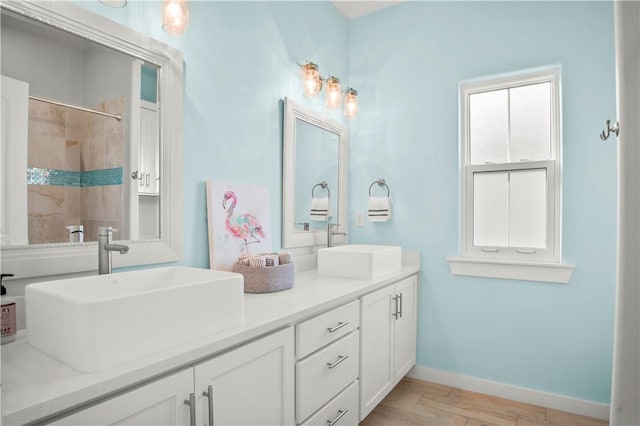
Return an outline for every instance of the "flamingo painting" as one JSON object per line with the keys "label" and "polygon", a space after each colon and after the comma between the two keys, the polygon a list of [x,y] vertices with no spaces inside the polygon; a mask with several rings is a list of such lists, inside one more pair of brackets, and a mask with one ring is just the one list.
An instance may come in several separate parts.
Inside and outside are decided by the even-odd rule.
{"label": "flamingo painting", "polygon": [[237,198],[234,191],[226,191],[223,196],[222,205],[227,213],[225,221],[225,226],[228,233],[232,236],[237,239],[243,240],[246,245],[250,243],[259,243],[261,239],[266,237],[262,226],[255,216],[247,213],[239,215],[233,218],[234,210],[237,204]]}
{"label": "flamingo painting", "polygon": [[271,225],[271,203],[268,187],[251,184],[216,182],[207,181],[206,186],[207,212],[209,252],[209,261],[211,269],[233,271],[240,255],[252,253],[273,252]]}

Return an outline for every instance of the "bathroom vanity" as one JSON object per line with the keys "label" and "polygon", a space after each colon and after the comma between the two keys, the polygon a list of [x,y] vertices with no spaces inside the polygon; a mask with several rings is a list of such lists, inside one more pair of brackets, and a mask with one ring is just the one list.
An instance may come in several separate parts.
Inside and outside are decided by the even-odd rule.
{"label": "bathroom vanity", "polygon": [[275,293],[244,295],[244,318],[241,324],[95,372],[81,373],[33,348],[27,341],[28,330],[17,337],[17,342],[2,347],[2,425],[41,424],[288,424],[355,424],[367,415],[409,370],[415,364],[416,348],[417,280],[419,256],[404,252],[401,271],[372,279],[352,279],[319,275],[317,270],[299,272],[293,289]]}

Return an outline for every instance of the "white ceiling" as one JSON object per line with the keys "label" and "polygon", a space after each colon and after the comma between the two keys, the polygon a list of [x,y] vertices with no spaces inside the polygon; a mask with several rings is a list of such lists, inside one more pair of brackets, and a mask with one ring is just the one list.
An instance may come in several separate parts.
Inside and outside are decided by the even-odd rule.
{"label": "white ceiling", "polygon": [[335,7],[348,18],[351,19],[357,18],[384,8],[400,3],[405,0],[332,0]]}

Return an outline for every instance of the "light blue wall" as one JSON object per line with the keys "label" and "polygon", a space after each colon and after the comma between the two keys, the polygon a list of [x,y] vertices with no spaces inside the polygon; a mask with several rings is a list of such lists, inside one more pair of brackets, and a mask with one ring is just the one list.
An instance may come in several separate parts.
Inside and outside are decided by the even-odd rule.
{"label": "light blue wall", "polygon": [[303,97],[299,65],[308,60],[318,64],[322,75],[332,74],[346,79],[348,72],[348,20],[328,2],[232,2],[190,1],[190,24],[185,35],[172,37],[161,30],[161,1],[130,1],[124,9],[109,8],[95,1],[80,1],[82,6],[182,50],[184,54],[185,86],[184,115],[184,259],[181,264],[197,267],[209,267],[205,193],[205,181],[258,184],[269,187],[272,201],[271,218],[273,248],[279,250],[281,243],[282,98],[289,97],[334,119],[344,122],[340,111],[328,113],[321,98],[310,100]]}
{"label": "light blue wall", "polygon": [[[422,269],[419,302],[418,365],[603,403],[610,401],[615,276],[616,188],[616,145],[598,139],[604,119],[615,116],[614,44],[612,2],[408,2],[353,21],[350,27],[350,58],[351,84],[360,92],[360,117],[351,123],[350,170],[351,210],[367,211],[368,184],[380,177],[386,178],[394,198],[392,221],[355,227],[352,212],[351,241],[370,243],[396,243],[421,253]],[[461,80],[553,64],[562,66],[563,138],[563,261],[577,266],[568,285],[451,276],[445,258],[458,255],[459,174],[458,139],[458,84]]]}
{"label": "light blue wall", "polygon": [[[608,2],[445,2],[410,2],[349,22],[327,2],[191,2],[191,22],[186,36],[173,37],[161,32],[159,3],[131,1],[125,9],[109,9],[95,2],[81,3],[88,8],[185,51],[184,241],[184,265],[208,267],[204,181],[208,180],[260,184],[271,187],[274,249],[280,246],[281,184],[281,98],[288,96],[326,113],[321,100],[302,99],[297,63],[313,59],[325,74],[336,74],[360,91],[360,116],[350,123],[350,164],[351,242],[396,243],[421,253],[423,271],[421,275],[418,356],[419,365],[608,404],[611,373],[615,273],[616,145],[601,143],[597,137],[605,118],[615,117],[614,54],[612,5]],[[578,266],[568,285],[457,277],[450,275],[445,257],[458,255],[458,122],[457,85],[460,80],[551,64],[562,65],[563,128],[563,259]],[[394,200],[393,219],[388,223],[355,227],[354,212],[366,209],[369,183],[380,177],[387,178]],[[341,121],[340,112],[330,116]]]}

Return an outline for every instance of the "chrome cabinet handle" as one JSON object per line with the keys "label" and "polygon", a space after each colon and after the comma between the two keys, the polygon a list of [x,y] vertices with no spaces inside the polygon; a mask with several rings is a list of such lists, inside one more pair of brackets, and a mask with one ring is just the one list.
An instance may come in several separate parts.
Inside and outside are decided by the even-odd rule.
{"label": "chrome cabinet handle", "polygon": [[338,411],[338,415],[332,420],[327,420],[327,426],[333,426],[345,415],[349,412],[349,411],[348,407],[347,409]]}
{"label": "chrome cabinet handle", "polygon": [[337,324],[336,326],[331,328],[327,328],[328,332],[332,333],[349,324],[349,321],[344,321],[346,322],[338,322],[338,326]]}
{"label": "chrome cabinet handle", "polygon": [[395,318],[398,319],[400,315],[399,308],[399,295],[396,294],[396,295],[391,299],[395,301],[395,309],[393,314],[391,315]]}
{"label": "chrome cabinet handle", "polygon": [[482,251],[485,252],[499,252],[499,249],[497,248],[482,248]]}
{"label": "chrome cabinet handle", "polygon": [[327,363],[327,365],[329,369],[333,369],[335,367],[339,364],[346,360],[346,359],[350,357],[347,355],[343,356],[338,356],[338,358],[335,362],[331,363]]}
{"label": "chrome cabinet handle", "polygon": [[403,295],[401,292],[398,297],[399,297],[399,318],[402,318],[403,312]]}
{"label": "chrome cabinet handle", "polygon": [[195,399],[195,395],[194,393],[190,393],[189,398],[189,400],[184,400],[184,404],[189,406],[190,416],[190,426],[195,426],[196,424],[196,416]]}
{"label": "chrome cabinet handle", "polygon": [[146,186],[149,187],[150,185],[150,173],[146,173]]}
{"label": "chrome cabinet handle", "polygon": [[208,399],[208,407],[209,425],[207,426],[214,426],[213,405],[213,389],[212,385],[208,385],[207,391],[202,391],[202,395],[207,397]]}

